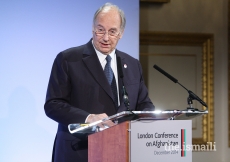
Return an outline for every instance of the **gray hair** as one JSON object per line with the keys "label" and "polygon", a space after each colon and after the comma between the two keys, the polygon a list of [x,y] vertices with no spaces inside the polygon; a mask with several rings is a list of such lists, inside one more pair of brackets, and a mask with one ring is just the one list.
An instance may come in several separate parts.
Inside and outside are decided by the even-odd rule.
{"label": "gray hair", "polygon": [[121,10],[118,6],[111,3],[106,3],[98,9],[95,13],[93,18],[93,22],[95,25],[96,18],[99,13],[106,9],[110,9],[113,8],[117,10],[120,16],[121,20],[121,29],[123,30],[125,29],[126,21],[125,15],[123,10]]}

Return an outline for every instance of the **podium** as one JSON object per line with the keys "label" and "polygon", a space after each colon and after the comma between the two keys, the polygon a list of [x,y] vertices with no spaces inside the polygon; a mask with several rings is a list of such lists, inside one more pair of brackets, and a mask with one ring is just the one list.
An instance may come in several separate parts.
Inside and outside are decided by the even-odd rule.
{"label": "podium", "polygon": [[[192,123],[189,119],[209,113],[206,111],[202,111],[196,110],[192,111],[186,110],[183,111],[176,110],[172,111],[132,111],[134,112],[127,111],[119,113],[97,122],[86,125],[76,124],[69,124],[69,132],[81,138],[88,136],[88,162],[142,162],[163,161],[192,162]],[[107,120],[116,120],[121,121],[117,125],[100,131],[100,130],[96,128],[99,123],[106,121]]]}
{"label": "podium", "polygon": [[88,136],[88,162],[106,162],[104,161],[111,162],[129,162],[129,143],[130,145],[129,138],[129,121],[127,121],[122,123],[105,130]]}

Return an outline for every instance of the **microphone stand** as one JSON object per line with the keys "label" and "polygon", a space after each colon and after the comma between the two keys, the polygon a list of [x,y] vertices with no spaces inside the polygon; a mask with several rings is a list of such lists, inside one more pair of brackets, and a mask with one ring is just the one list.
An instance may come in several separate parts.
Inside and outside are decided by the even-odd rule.
{"label": "microphone stand", "polygon": [[128,94],[124,85],[123,80],[122,78],[123,87],[122,85],[122,92],[125,108],[126,106],[127,111],[131,111],[129,107],[130,105],[129,99],[128,98]]}
{"label": "microphone stand", "polygon": [[128,98],[128,94],[125,87],[123,82],[123,78],[121,78],[122,80],[122,84],[123,84],[122,88],[122,92],[125,108],[126,106],[126,111],[132,112],[131,113],[131,117],[132,115],[131,120],[135,120],[138,119],[138,115],[136,115],[131,109],[130,111],[129,105],[130,107],[130,103]]}
{"label": "microphone stand", "polygon": [[187,98],[187,102],[189,106],[188,108],[187,106],[187,110],[195,111],[199,111],[198,110],[197,108],[193,108],[192,103],[193,105],[193,100],[195,100],[199,101],[202,105],[206,107],[206,110],[200,110],[203,111],[207,111],[208,109],[208,107],[206,103],[195,94],[190,90],[189,90],[181,84],[178,81],[178,80],[173,77],[166,72],[162,69],[156,65],[152,66],[161,73],[167,77],[175,83],[177,83],[186,90],[188,90],[186,91],[190,94],[189,95]]}
{"label": "microphone stand", "polygon": [[128,98],[128,94],[124,85],[123,78],[124,77],[121,63],[121,58],[119,57],[117,57],[117,62],[118,70],[120,77],[120,78],[122,82],[122,94],[124,102],[125,108],[126,106],[126,111],[127,111],[131,112],[131,116],[132,114],[133,116],[131,120],[135,120],[137,118],[139,118],[137,117],[139,116],[134,113],[132,112],[134,111],[130,110],[129,105],[130,107],[130,103]]}
{"label": "microphone stand", "polygon": [[[192,91],[189,90],[181,84],[178,82],[177,81],[178,84],[186,90],[187,90],[187,91],[189,94],[189,96],[187,98],[187,102],[189,106],[188,108],[187,106],[187,110],[195,111],[199,111],[198,110],[197,108],[193,108],[193,104],[192,106],[193,102],[193,100],[198,100],[199,101],[198,97],[199,99],[199,97],[195,95]],[[207,107],[206,103],[205,103],[200,99],[201,100],[201,104],[206,107]]]}

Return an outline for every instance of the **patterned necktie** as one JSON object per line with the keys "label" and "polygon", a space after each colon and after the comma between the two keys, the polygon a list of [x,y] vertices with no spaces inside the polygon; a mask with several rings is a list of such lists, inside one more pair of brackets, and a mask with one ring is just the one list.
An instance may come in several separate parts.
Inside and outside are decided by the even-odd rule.
{"label": "patterned necktie", "polygon": [[113,97],[116,107],[118,107],[118,100],[117,89],[116,82],[113,71],[112,72],[111,63],[111,57],[108,55],[107,54],[106,60],[107,62],[105,66],[104,71],[106,77],[111,87],[113,93]]}

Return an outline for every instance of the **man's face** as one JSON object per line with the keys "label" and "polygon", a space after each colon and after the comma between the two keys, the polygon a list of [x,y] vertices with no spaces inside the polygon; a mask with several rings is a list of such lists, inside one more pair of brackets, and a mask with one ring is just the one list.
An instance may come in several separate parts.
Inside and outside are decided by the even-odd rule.
{"label": "man's face", "polygon": [[117,44],[119,40],[122,36],[123,35],[123,31],[121,31],[121,19],[119,13],[114,9],[109,9],[111,10],[106,10],[99,13],[96,18],[95,22],[93,25],[93,42],[96,49],[102,53],[106,55],[110,54],[116,47]]}

